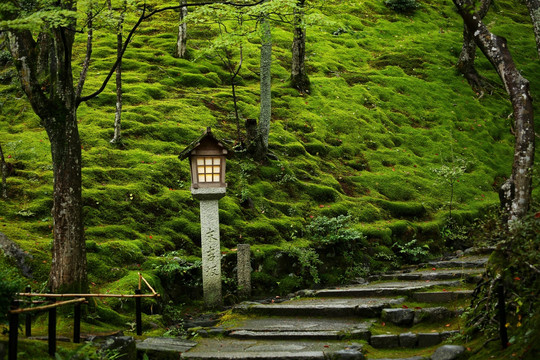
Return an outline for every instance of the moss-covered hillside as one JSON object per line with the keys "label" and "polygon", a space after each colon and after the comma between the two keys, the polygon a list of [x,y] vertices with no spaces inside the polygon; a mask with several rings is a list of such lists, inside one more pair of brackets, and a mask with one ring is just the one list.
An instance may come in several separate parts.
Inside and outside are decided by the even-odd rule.
{"label": "moss-covered hillside", "polygon": [[[345,237],[362,232],[366,238],[356,237],[359,245],[335,247],[342,252],[362,250],[364,257],[349,266],[350,276],[386,267],[397,260],[392,252],[412,240],[429,246],[433,252],[441,251],[440,232],[448,216],[451,187],[436,171],[444,166],[464,166],[464,172],[454,184],[452,214],[458,223],[467,223],[498,202],[498,187],[511,171],[513,148],[511,106],[494,70],[480,52],[476,68],[495,84],[491,94],[477,95],[454,67],[462,45],[462,22],[450,1],[421,0],[421,7],[409,16],[395,13],[380,0],[315,2],[308,12],[322,14],[325,21],[307,28],[307,63],[312,90],[309,95],[298,93],[289,86],[292,34],[290,25],[273,23],[272,110],[270,149],[276,159],[257,164],[241,152],[228,162],[228,196],[220,201],[221,236],[224,255],[233,254],[237,243],[254,244],[256,282],[270,289],[288,281],[287,291],[302,283],[291,279],[317,266],[322,274],[329,273],[307,249],[317,237],[307,229],[314,218],[348,215],[351,228]],[[180,162],[177,155],[209,125],[217,136],[234,144],[237,138],[228,72],[219,60],[203,54],[217,30],[212,24],[188,25],[188,59],[173,58],[178,14],[171,11],[141,25],[123,60],[124,81],[123,146],[111,145],[116,97],[113,81],[99,97],[81,105],[78,114],[83,147],[83,196],[90,281],[94,291],[122,291],[136,285],[136,272],[141,270],[157,289],[177,270],[175,283],[197,280],[181,276],[195,271],[193,263],[200,254],[199,207],[191,195],[188,161]],[[7,56],[2,52],[0,139],[10,171],[7,181],[9,199],[0,206],[0,230],[33,256],[32,266],[36,282],[45,282],[49,273],[51,244],[52,168],[48,137],[20,89]],[[512,0],[499,0],[485,20],[493,32],[505,36],[520,71],[530,81],[533,98],[540,99],[540,64],[526,7]],[[244,44],[244,62],[237,91],[242,118],[259,118],[259,39],[252,38]],[[116,56],[114,30],[96,31],[90,74],[84,92],[88,94],[98,88]],[[77,45],[77,74],[85,51],[86,34],[79,34]],[[299,261],[295,273],[279,261],[280,257]],[[166,264],[174,257],[185,260],[170,268]],[[346,279],[335,275],[322,280],[337,281]],[[129,16],[126,29],[132,25],[136,16]],[[320,257],[329,261],[328,247]]]}

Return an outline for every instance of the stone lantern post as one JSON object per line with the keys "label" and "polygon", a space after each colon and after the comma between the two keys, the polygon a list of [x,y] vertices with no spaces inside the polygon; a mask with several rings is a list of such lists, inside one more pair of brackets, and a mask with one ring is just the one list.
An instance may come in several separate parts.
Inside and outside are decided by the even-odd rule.
{"label": "stone lantern post", "polygon": [[227,184],[225,182],[225,161],[230,152],[226,146],[213,135],[209,126],[203,135],[190,144],[179,156],[181,161],[189,156],[192,183],[191,190],[194,197],[200,201],[201,242],[202,256],[203,288],[204,300],[207,307],[217,307],[222,306],[221,261],[218,200],[225,196]]}

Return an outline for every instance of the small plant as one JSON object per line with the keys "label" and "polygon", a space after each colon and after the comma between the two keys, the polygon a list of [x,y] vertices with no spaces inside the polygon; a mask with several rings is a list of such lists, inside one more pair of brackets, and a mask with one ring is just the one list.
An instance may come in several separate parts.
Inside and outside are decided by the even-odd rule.
{"label": "small plant", "polygon": [[307,227],[308,234],[318,243],[322,245],[326,245],[345,244],[345,248],[349,248],[351,244],[364,241],[365,239],[364,235],[360,232],[349,228],[347,226],[351,218],[351,215],[341,215],[332,219],[325,216],[321,216],[314,219]]}
{"label": "small plant", "polygon": [[402,245],[397,242],[393,244],[393,247],[397,248],[399,255],[400,253],[406,262],[413,263],[417,263],[421,262],[425,260],[429,254],[429,247],[427,244],[421,245],[417,244],[417,239],[413,239],[407,243]]}
{"label": "small plant", "polygon": [[387,0],[383,2],[386,6],[396,12],[401,13],[410,13],[417,9],[420,5],[415,1],[417,0]]}
{"label": "small plant", "polygon": [[461,177],[465,172],[467,168],[467,162],[463,159],[459,158],[455,159],[452,152],[451,160],[448,165],[444,164],[438,168],[432,169],[433,172],[439,176],[440,182],[448,186],[450,190],[449,209],[449,213],[450,219],[452,216],[452,211],[455,188]]}
{"label": "small plant", "polygon": [[1,324],[7,321],[7,315],[8,311],[17,291],[18,291],[21,286],[20,282],[11,280],[12,277],[10,272],[4,269],[0,269],[0,324]]}
{"label": "small plant", "polygon": [[310,248],[302,248],[292,247],[289,249],[289,253],[298,259],[298,262],[300,266],[300,273],[304,279],[309,275],[312,279],[313,283],[317,284],[321,283],[320,282],[319,274],[317,266],[322,264],[318,254],[314,249]]}

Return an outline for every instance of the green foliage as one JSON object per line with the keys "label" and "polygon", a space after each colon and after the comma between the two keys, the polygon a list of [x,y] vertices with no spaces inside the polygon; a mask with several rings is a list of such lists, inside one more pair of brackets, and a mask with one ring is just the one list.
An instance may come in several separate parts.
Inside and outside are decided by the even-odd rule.
{"label": "green foliage", "polygon": [[387,7],[399,13],[410,13],[420,7],[416,0],[385,0],[384,3]]}
{"label": "green foliage", "polygon": [[314,219],[306,228],[307,234],[314,240],[315,244],[323,246],[333,246],[341,244],[347,246],[353,243],[362,243],[365,239],[364,235],[360,232],[356,230],[348,228],[349,223],[352,217],[341,215],[332,219],[325,216],[321,216]]}
{"label": "green foliage", "polygon": [[7,321],[7,314],[16,293],[21,289],[22,285],[19,279],[15,277],[12,272],[6,269],[0,269],[0,324]]}
{"label": "green foliage", "polygon": [[396,241],[393,246],[404,260],[405,264],[416,264],[425,261],[430,254],[429,249],[429,245],[425,244],[422,245],[418,244],[418,239],[414,239],[404,244],[400,244]]}
{"label": "green foliage", "polygon": [[537,266],[540,262],[540,208],[537,203],[525,218],[520,223],[515,223],[510,230],[504,229],[502,225],[496,226],[490,226],[485,228],[486,235],[499,239],[496,249],[490,258],[487,268],[487,274],[479,289],[479,293],[465,315],[468,327],[468,336],[474,335],[478,332],[482,333],[489,337],[498,336],[498,304],[496,290],[499,285],[504,286],[507,322],[506,326],[508,333],[512,357],[516,356],[523,359],[534,359],[540,350],[538,339],[540,335],[540,298],[537,293],[540,288],[540,270]]}
{"label": "green foliage", "polygon": [[304,280],[310,279],[314,284],[319,284],[320,280],[318,270],[318,265],[322,264],[321,259],[320,261],[319,256],[315,250],[311,248],[307,248],[291,247],[288,252],[291,255],[296,258],[300,267],[300,274]]}

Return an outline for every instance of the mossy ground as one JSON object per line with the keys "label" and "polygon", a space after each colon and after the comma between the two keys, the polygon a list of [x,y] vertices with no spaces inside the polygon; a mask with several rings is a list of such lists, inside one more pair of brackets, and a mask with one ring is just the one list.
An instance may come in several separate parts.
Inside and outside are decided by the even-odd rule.
{"label": "mossy ground", "polygon": [[[254,282],[261,292],[276,289],[282,294],[306,284],[298,276],[301,264],[291,271],[287,249],[297,244],[311,246],[304,229],[313,217],[351,215],[353,227],[368,236],[364,267],[350,270],[350,275],[390,267],[396,259],[391,252],[393,242],[405,243],[415,237],[436,252],[444,247],[438,240],[449,211],[450,190],[432,170],[460,158],[468,165],[455,187],[451,214],[464,225],[498,202],[498,187],[511,170],[514,138],[511,132],[511,106],[493,68],[480,53],[477,60],[478,71],[497,85],[491,95],[477,96],[454,66],[462,45],[462,22],[450,3],[428,0],[412,15],[399,15],[386,8],[380,0],[357,2],[318,3],[309,11],[320,12],[329,22],[307,28],[307,63],[312,89],[308,97],[288,87],[292,33],[286,24],[273,25],[272,110],[270,149],[279,159],[257,164],[240,153],[228,162],[228,196],[220,202],[222,250],[229,255],[239,242],[254,245]],[[91,290],[130,293],[136,284],[135,273],[142,270],[153,286],[161,290],[156,268],[175,257],[200,256],[199,207],[190,195],[189,163],[178,161],[177,154],[208,126],[219,136],[232,144],[237,141],[228,73],[215,59],[200,55],[214,32],[211,25],[189,25],[189,60],[173,58],[177,13],[164,13],[143,25],[127,50],[123,65],[124,97],[122,146],[112,145],[115,100],[113,83],[97,98],[81,105],[77,113],[82,141],[84,210]],[[0,230],[32,255],[33,288],[42,288],[49,272],[51,242],[52,170],[49,139],[7,66],[1,69],[0,137],[10,172],[7,180],[8,198],[0,208]],[[485,19],[493,32],[506,37],[519,70],[530,81],[533,98],[540,98],[540,68],[527,9],[509,0],[500,0]],[[258,118],[259,93],[258,41],[244,43],[245,64],[237,91],[239,108],[243,118]],[[113,32],[101,31],[95,35],[94,55],[84,93],[97,89],[115,57]],[[85,35],[80,34],[75,45],[75,74],[83,60]],[[338,269],[322,278],[328,282],[344,281]],[[110,303],[107,308],[122,309],[121,302]],[[232,265],[225,276],[233,284]],[[244,206],[249,198],[254,206]]]}

